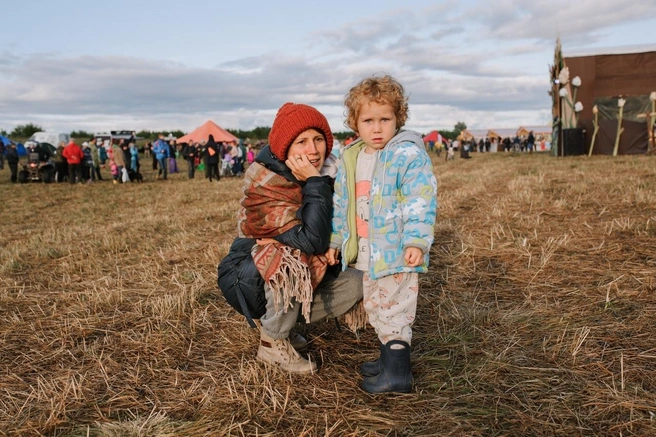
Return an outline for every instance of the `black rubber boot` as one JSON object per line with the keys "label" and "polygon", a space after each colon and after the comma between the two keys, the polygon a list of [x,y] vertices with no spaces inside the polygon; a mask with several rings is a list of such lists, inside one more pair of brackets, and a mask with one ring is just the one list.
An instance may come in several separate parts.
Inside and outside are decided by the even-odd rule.
{"label": "black rubber boot", "polygon": [[380,373],[380,366],[381,358],[385,352],[384,344],[380,343],[379,349],[380,353],[379,358],[374,361],[367,362],[363,363],[360,367],[360,374],[366,377],[375,376]]}
{"label": "black rubber boot", "polygon": [[[411,350],[409,344],[403,341],[397,340],[392,340],[383,346],[384,351],[381,351],[380,366],[380,373],[375,376],[365,377],[361,385],[362,389],[372,394],[385,393],[409,393],[412,389],[413,381],[410,358]],[[392,349],[393,344],[403,346],[401,349]]]}

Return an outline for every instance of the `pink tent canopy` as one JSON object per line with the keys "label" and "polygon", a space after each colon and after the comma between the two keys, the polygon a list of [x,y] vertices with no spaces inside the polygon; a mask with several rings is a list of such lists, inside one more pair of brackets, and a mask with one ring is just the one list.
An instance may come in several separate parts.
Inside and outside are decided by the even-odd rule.
{"label": "pink tent canopy", "polygon": [[423,137],[424,144],[425,143],[429,141],[433,141],[435,143],[443,143],[445,142],[445,138],[437,131],[432,131],[427,135]]}
{"label": "pink tent canopy", "polygon": [[216,142],[238,142],[239,139],[210,120],[209,119],[206,123],[184,136],[177,139],[177,143],[188,143],[192,141],[196,142],[207,141],[210,134],[211,134]]}

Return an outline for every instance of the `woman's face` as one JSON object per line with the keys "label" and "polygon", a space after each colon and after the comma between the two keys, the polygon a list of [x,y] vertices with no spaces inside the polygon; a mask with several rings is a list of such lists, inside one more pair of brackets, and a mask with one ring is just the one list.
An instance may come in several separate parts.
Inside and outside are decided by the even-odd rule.
{"label": "woman's face", "polygon": [[316,168],[320,170],[322,168],[325,158],[327,147],[326,141],[323,133],[314,129],[308,129],[297,136],[293,141],[288,151],[287,156],[288,158],[298,156],[306,155],[311,164]]}

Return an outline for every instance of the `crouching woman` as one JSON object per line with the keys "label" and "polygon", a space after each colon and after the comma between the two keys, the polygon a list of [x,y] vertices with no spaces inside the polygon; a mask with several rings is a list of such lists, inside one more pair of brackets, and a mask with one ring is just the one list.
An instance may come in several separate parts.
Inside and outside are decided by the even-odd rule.
{"label": "crouching woman", "polygon": [[244,193],[238,215],[238,237],[231,247],[230,254],[220,263],[218,283],[229,303],[252,322],[252,318],[260,318],[260,342],[257,353],[258,360],[275,365],[291,373],[310,373],[317,369],[316,363],[301,356],[296,350],[307,346],[307,342],[295,335],[294,342],[290,341],[290,334],[297,320],[303,318],[309,323],[344,315],[362,299],[362,273],[350,268],[343,272],[329,268],[325,253],[328,249],[331,230],[332,202],[332,178],[336,171],[327,161],[333,146],[333,137],[326,118],[314,108],[303,104],[286,103],[278,111],[269,136],[269,145],[262,150],[245,174]]}

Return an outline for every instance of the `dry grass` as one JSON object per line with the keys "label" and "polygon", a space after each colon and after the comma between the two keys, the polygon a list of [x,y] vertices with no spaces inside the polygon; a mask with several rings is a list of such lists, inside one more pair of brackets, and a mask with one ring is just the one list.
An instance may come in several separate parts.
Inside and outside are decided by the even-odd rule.
{"label": "dry grass", "polygon": [[422,276],[418,321],[415,326],[413,360],[416,388],[410,395],[369,396],[359,389],[358,364],[374,356],[375,335],[368,329],[357,339],[330,321],[308,328],[312,355],[322,363],[317,375],[292,377],[255,362],[257,335],[225,302],[216,289],[216,266],[235,234],[235,211],[240,195],[241,179],[223,180],[218,184],[174,174],[171,182],[156,182],[148,170],[144,185],[9,185],[7,169],[0,173],[2,231],[0,246],[0,434],[10,436],[279,436],[562,435],[656,436],[656,162],[653,157],[554,158],[542,155],[476,155],[471,161],[434,162],[440,185],[440,209],[429,274]]}

